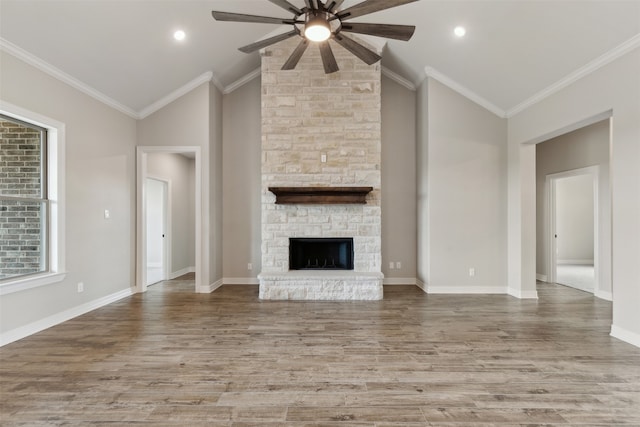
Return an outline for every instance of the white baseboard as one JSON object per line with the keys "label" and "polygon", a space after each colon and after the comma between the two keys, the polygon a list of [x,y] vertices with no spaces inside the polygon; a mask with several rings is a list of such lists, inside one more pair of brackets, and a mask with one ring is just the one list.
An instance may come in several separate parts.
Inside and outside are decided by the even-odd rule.
{"label": "white baseboard", "polygon": [[127,297],[131,296],[134,292],[133,288],[128,288],[107,296],[89,302],[47,317],[29,324],[0,334],[0,346],[2,346],[32,335],[69,320]]}
{"label": "white baseboard", "polygon": [[541,274],[536,274],[536,280],[544,282],[547,282],[548,280],[547,275]]}
{"label": "white baseboard", "polygon": [[174,272],[169,273],[169,279],[167,280],[172,280],[185,274],[192,273],[196,272],[195,266],[190,266]]}
{"label": "white baseboard", "polygon": [[416,278],[416,286],[420,288],[422,291],[426,293],[427,291],[427,285],[419,279]]}
{"label": "white baseboard", "polygon": [[595,290],[594,295],[595,296],[598,298],[608,301],[612,302],[613,300],[612,292],[608,291],[603,291]]}
{"label": "white baseboard", "polygon": [[434,286],[428,285],[425,291],[429,294],[507,294],[507,287],[485,287],[463,286]]}
{"label": "white baseboard", "polygon": [[610,335],[613,337],[621,340],[640,348],[640,334],[632,332],[618,326],[612,325]]}
{"label": "white baseboard", "polygon": [[509,295],[519,299],[538,299],[538,295],[536,290],[528,291],[523,291],[518,289],[508,288],[507,287],[507,292]]}
{"label": "white baseboard", "polygon": [[572,265],[594,265],[594,259],[558,259],[557,262],[558,265],[565,265],[569,264]]}
{"label": "white baseboard", "polygon": [[383,281],[383,285],[416,285],[418,279],[414,278],[384,278]]}
{"label": "white baseboard", "polygon": [[220,279],[215,282],[211,284],[199,287],[196,291],[198,293],[212,293],[223,285],[223,279]]}
{"label": "white baseboard", "polygon": [[259,280],[255,277],[251,277],[253,278],[223,278],[222,280],[224,285],[259,285]]}

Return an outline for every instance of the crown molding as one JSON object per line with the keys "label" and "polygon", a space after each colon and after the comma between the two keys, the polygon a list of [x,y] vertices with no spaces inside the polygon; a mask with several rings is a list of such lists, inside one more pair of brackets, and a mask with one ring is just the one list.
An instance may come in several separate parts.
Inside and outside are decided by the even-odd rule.
{"label": "crown molding", "polygon": [[493,113],[501,118],[506,118],[506,112],[489,101],[462,85],[442,73],[431,67],[425,67],[425,72],[427,76],[436,80],[446,86]]}
{"label": "crown molding", "polygon": [[227,86],[221,92],[226,95],[232,92],[253,80],[261,75],[261,68],[259,67]]}
{"label": "crown molding", "polygon": [[368,46],[367,47],[371,48],[376,51],[381,56],[384,50],[387,45],[387,40],[383,38],[363,34],[355,33],[348,33],[348,36],[353,39]]}
{"label": "crown molding", "polygon": [[172,102],[193,90],[204,83],[211,82],[213,77],[213,72],[209,71],[201,75],[157,101],[142,110],[138,113],[138,118],[143,119],[154,113]]}
{"label": "crown molding", "polygon": [[[238,89],[261,75],[261,68],[258,68],[225,87],[222,91],[225,95],[230,93]],[[417,89],[416,85],[409,80],[392,71],[385,67],[381,67],[382,74],[399,84],[412,91],[416,91]]]}
{"label": "crown molding", "polygon": [[225,88],[223,84],[212,72],[212,74],[211,81],[218,90],[222,93],[224,92]]}
{"label": "crown molding", "polygon": [[136,120],[139,114],[132,109],[118,102],[88,85],[30,53],[5,39],[0,36],[0,49],[8,53],[22,61],[59,80],[89,96],[129,116]]}
{"label": "crown molding", "polygon": [[555,83],[539,92],[506,112],[506,117],[510,118],[570,85],[601,68],[640,46],[640,34],[637,35],[609,51],[582,67],[571,73]]}
{"label": "crown molding", "polygon": [[417,90],[417,86],[412,82],[387,68],[383,66],[382,69],[382,74],[387,77],[399,84],[410,90],[415,92]]}
{"label": "crown molding", "polygon": [[[144,119],[155,112],[204,83],[211,82],[224,94],[230,93],[259,76],[262,72],[259,68],[252,71],[229,85],[225,86],[214,75],[210,70],[138,112],[124,105],[77,79],[5,39],[0,36],[0,50],[4,51],[47,74],[63,82],[89,96],[135,119]],[[427,76],[434,79],[502,118],[510,118],[619,58],[640,47],[640,33],[630,39],[592,61],[507,111],[503,110],[471,90],[450,78],[432,67],[425,67],[425,77],[414,83],[383,66],[381,73],[408,89],[415,92]],[[374,43],[376,50],[382,51],[385,43]],[[362,37],[371,43],[371,37]]]}

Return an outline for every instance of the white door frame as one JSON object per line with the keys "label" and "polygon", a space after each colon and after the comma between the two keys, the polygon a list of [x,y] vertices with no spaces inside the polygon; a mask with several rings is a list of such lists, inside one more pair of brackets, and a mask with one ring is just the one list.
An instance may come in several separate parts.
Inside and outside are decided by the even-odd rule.
{"label": "white door frame", "polygon": [[[162,280],[168,280],[169,272],[172,271],[171,260],[172,236],[171,229],[171,208],[172,204],[171,195],[172,184],[170,180],[147,174],[145,180],[150,179],[161,182],[164,185],[163,190],[163,221],[162,228],[163,226],[162,252]],[[145,222],[149,213],[145,211]],[[144,202],[146,207],[146,187],[145,190],[145,198]],[[148,248],[145,246],[145,255]]]}
{"label": "white door frame", "polygon": [[555,283],[557,279],[556,275],[557,269],[557,259],[556,255],[557,249],[556,228],[556,185],[558,180],[571,177],[588,175],[592,177],[594,201],[593,207],[594,229],[594,295],[599,290],[599,276],[600,252],[599,248],[600,232],[599,203],[599,182],[600,168],[598,165],[582,168],[546,175],[545,180],[545,188],[548,196],[545,220],[547,224],[547,256],[548,264],[547,278],[549,283]]}
{"label": "white door frame", "polygon": [[149,154],[155,154],[159,153],[170,154],[190,153],[195,155],[195,250],[196,257],[195,262],[195,292],[204,292],[202,284],[204,263],[202,245],[203,220],[202,215],[202,167],[201,148],[197,146],[138,146],[136,150],[137,176],[136,208],[137,206],[136,225],[136,292],[147,292],[146,279],[146,177],[154,178],[147,173],[147,159]]}

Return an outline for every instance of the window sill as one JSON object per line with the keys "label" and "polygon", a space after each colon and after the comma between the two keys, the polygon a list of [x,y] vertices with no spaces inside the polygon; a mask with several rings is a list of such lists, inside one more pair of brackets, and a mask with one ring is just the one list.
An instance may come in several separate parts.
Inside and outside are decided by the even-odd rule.
{"label": "window sill", "polygon": [[25,278],[10,280],[0,285],[0,295],[5,295],[26,290],[59,282],[65,279],[66,273],[46,273],[44,274],[38,275]]}

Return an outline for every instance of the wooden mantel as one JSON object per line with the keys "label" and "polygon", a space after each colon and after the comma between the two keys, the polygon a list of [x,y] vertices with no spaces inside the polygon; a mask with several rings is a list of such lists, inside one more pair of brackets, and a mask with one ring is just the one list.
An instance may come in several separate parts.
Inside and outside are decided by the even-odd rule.
{"label": "wooden mantel", "polygon": [[276,204],[366,204],[366,197],[373,189],[373,187],[270,187],[267,189],[276,195]]}

